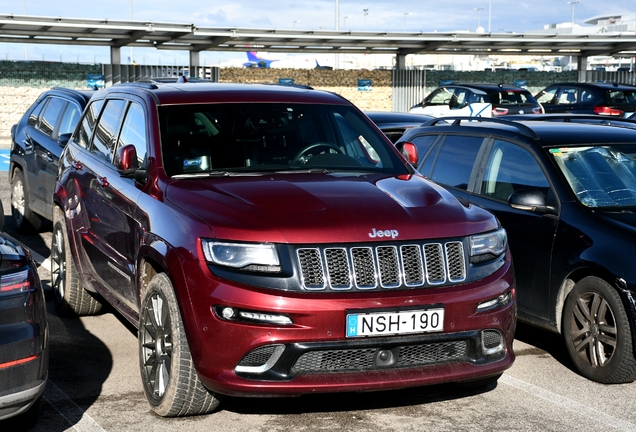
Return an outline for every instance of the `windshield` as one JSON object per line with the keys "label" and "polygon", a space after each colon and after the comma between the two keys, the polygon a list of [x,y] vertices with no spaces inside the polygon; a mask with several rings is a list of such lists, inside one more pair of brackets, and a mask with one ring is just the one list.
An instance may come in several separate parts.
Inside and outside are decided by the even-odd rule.
{"label": "windshield", "polygon": [[571,148],[550,149],[551,153],[581,203],[592,208],[636,206],[636,145],[609,145]]}
{"label": "windshield", "polygon": [[332,171],[338,170],[371,171],[400,175],[408,172],[406,166],[371,124],[351,106],[311,104],[258,103],[232,103],[227,104],[181,105],[159,107],[159,113],[164,167],[168,175],[182,177],[214,175],[305,170]]}

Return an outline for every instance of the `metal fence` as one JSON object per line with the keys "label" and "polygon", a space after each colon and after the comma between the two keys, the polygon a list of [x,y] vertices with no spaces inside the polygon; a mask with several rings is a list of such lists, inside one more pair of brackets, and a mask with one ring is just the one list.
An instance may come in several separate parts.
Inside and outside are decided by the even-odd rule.
{"label": "metal fence", "polygon": [[592,70],[594,71],[586,71],[585,82],[603,82],[618,83],[625,84],[636,85],[636,72],[620,71],[613,72]]}
{"label": "metal fence", "polygon": [[414,105],[422,101],[425,95],[426,85],[426,75],[427,71],[423,70],[399,70],[395,69],[392,73],[392,84],[393,88],[392,95],[392,111],[397,112],[407,112]]}
{"label": "metal fence", "polygon": [[198,66],[191,68],[188,66],[142,65],[124,65],[102,64],[102,74],[104,75],[106,87],[108,87],[118,83],[131,82],[157,77],[172,77],[176,78],[180,75],[184,75],[187,77],[196,77],[210,80],[214,82],[219,82],[220,78],[220,72],[218,67],[208,66]]}

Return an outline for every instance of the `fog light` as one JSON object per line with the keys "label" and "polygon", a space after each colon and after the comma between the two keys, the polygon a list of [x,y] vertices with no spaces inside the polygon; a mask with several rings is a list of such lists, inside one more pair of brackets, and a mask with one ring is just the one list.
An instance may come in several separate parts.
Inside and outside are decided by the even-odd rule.
{"label": "fog light", "polygon": [[235,315],[235,312],[233,308],[229,307],[226,307],[222,309],[221,314],[222,317],[229,320],[230,319]]}

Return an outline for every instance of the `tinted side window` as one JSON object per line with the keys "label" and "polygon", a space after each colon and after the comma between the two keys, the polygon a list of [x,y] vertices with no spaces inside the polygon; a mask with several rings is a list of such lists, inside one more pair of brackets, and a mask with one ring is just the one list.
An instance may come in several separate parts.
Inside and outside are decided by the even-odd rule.
{"label": "tinted side window", "polygon": [[91,152],[101,156],[108,161],[112,161],[115,145],[115,136],[123,110],[125,106],[125,100],[113,99],[107,101],[95,131],[95,134],[91,148]]}
{"label": "tinted side window", "polygon": [[78,129],[77,135],[75,139],[77,143],[84,148],[88,148],[100,110],[104,102],[103,100],[99,100],[90,104],[86,110]]}
{"label": "tinted side window", "polygon": [[41,112],[43,107],[45,106],[48,101],[48,97],[40,101],[35,108],[31,113],[29,116],[28,121],[28,125],[35,128],[37,125],[39,116]]}
{"label": "tinted side window", "polygon": [[579,102],[578,92],[578,88],[563,88],[561,92],[557,103],[560,105],[574,104]]}
{"label": "tinted side window", "polygon": [[142,107],[138,104],[133,102],[130,105],[122,125],[118,146],[123,146],[131,144],[135,146],[137,155],[139,162],[139,167],[143,166],[146,153],[146,125],[144,112]]}
{"label": "tinted side window", "polygon": [[421,165],[426,158],[428,153],[433,145],[437,140],[439,136],[437,135],[425,135],[421,136],[418,136],[409,141],[416,146],[418,158],[418,164]]}
{"label": "tinted side window", "polygon": [[446,137],[433,169],[431,179],[437,182],[445,185],[467,190],[471,175],[483,138],[478,137],[455,136],[451,135]]}
{"label": "tinted side window", "polygon": [[58,132],[58,136],[64,134],[68,134],[73,132],[77,124],[79,118],[81,114],[80,108],[73,103],[69,103],[65,111],[60,124]]}
{"label": "tinted side window", "polygon": [[507,201],[510,195],[514,192],[525,189],[541,190],[547,195],[549,184],[537,161],[529,151],[515,144],[506,141],[496,140],[491,151],[487,165],[480,193],[500,200]]}
{"label": "tinted side window", "polygon": [[57,125],[61,115],[65,109],[68,102],[62,99],[55,97],[51,97],[45,108],[43,113],[40,117],[40,121],[38,127],[40,131],[50,137],[52,137],[56,126]]}

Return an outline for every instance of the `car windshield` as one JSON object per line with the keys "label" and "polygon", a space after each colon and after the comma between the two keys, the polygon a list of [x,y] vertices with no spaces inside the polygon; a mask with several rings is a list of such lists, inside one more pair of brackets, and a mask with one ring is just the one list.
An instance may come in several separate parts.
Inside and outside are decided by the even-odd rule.
{"label": "car windshield", "polygon": [[218,104],[161,106],[159,112],[163,159],[166,172],[171,176],[239,175],[245,173],[307,170],[326,171],[373,171],[400,175],[408,172],[406,166],[378,132],[372,127],[367,119],[351,106],[317,104],[252,103],[228,103]]}
{"label": "car windshield", "polygon": [[636,144],[629,144],[619,145],[605,144],[605,145],[570,148],[550,149],[551,153],[581,203],[589,207],[598,208],[610,208],[636,206],[636,148]]}

